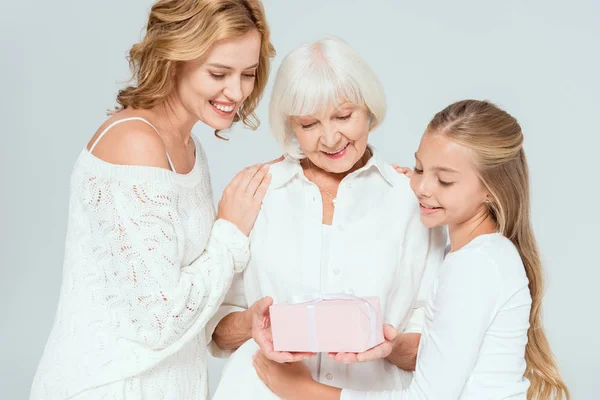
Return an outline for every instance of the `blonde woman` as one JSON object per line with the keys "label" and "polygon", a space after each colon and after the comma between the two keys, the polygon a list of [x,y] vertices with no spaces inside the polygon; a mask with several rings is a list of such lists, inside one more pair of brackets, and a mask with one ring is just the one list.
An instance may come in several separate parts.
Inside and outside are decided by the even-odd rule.
{"label": "blonde woman", "polygon": [[542,327],[541,316],[542,286],[542,267],[529,216],[529,181],[521,128],[514,118],[489,102],[469,100],[452,104],[437,114],[430,123],[415,155],[417,164],[411,174],[411,187],[420,205],[422,223],[428,227],[449,226],[450,248],[435,282],[426,311],[426,322],[418,353],[415,376],[407,389],[384,392],[344,390],[315,383],[303,364],[276,364],[261,353],[255,356],[254,365],[260,377],[267,386],[283,399],[345,399],[446,400],[515,399],[544,400],[569,398],[569,393],[560,376]]}
{"label": "blonde woman", "polygon": [[267,80],[270,60],[274,54],[263,8],[259,0],[181,0],[157,2],[151,10],[144,39],[129,52],[134,84],[118,92],[118,108],[99,129],[79,157],[73,169],[63,279],[56,318],[31,390],[31,399],[206,399],[207,385],[205,325],[221,303],[235,273],[244,269],[249,257],[248,238],[270,180],[267,167],[251,167],[237,175],[227,188],[215,214],[206,157],[199,141],[190,131],[198,120],[219,131],[239,121],[254,129],[258,124],[254,112]]}

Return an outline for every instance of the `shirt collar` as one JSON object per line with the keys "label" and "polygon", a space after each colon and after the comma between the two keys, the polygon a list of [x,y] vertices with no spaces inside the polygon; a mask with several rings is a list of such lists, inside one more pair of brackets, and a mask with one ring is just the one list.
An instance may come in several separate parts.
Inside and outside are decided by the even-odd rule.
{"label": "shirt collar", "polygon": [[[282,161],[271,166],[271,168],[276,168],[276,173],[273,174],[273,179],[270,185],[272,189],[277,189],[283,186],[296,176],[303,177],[303,171],[299,161],[287,155],[285,155]],[[394,186],[395,179],[394,175],[398,174],[391,166],[384,162],[378,151],[370,144],[368,147],[372,154],[366,165],[352,173],[352,175],[358,175],[366,171],[373,169],[379,172],[379,173],[389,185]]]}
{"label": "shirt collar", "polygon": [[295,177],[302,174],[302,168],[298,160],[293,158],[288,155],[284,155],[284,160],[281,161],[272,165],[271,164],[272,177],[272,181],[270,185],[271,189],[277,189],[283,186]]}
{"label": "shirt collar", "polygon": [[372,157],[368,161],[366,165],[355,172],[357,174],[373,169],[377,170],[380,174],[390,186],[394,186],[394,184],[397,180],[395,175],[399,174],[393,169],[393,167],[385,162],[378,151],[370,144],[368,147],[372,154]]}

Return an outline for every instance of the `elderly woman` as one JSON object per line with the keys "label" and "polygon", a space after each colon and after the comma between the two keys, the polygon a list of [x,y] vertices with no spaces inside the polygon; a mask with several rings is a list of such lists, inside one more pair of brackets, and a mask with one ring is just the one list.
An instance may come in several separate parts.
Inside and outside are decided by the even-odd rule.
{"label": "elderly woman", "polygon": [[[246,271],[235,279],[225,301],[207,328],[207,334],[212,335],[211,350],[215,356],[232,355],[225,368],[214,399],[262,399],[274,397],[257,377],[252,365],[252,356],[260,347],[269,358],[280,362],[301,361],[306,363],[315,379],[333,386],[366,390],[381,390],[407,387],[412,374],[400,368],[413,369],[423,318],[423,303],[432,276],[441,262],[445,245],[445,236],[442,230],[429,230],[421,224],[418,203],[411,191],[408,178],[396,172],[368,142],[370,133],[382,123],[386,110],[384,92],[376,75],[356,51],[339,39],[328,38],[296,48],[285,58],[278,72],[270,103],[270,122],[272,131],[285,150],[285,159],[271,167],[272,181],[250,238],[251,259]],[[292,295],[308,292],[336,293],[350,288],[357,296],[376,296],[380,298],[384,320],[395,327],[387,327],[385,343],[361,354],[297,354],[273,352],[267,307],[273,302],[284,302]]]}

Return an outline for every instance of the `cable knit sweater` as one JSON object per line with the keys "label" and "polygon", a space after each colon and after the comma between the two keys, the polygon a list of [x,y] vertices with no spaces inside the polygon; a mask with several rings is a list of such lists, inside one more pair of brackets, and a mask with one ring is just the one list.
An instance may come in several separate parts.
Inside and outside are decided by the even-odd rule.
{"label": "cable knit sweater", "polygon": [[216,220],[206,158],[198,141],[194,138],[197,150],[196,164],[188,175],[159,168],[108,164],[84,149],[77,161],[72,175],[68,228],[60,299],[53,327],[33,383],[31,399],[205,399],[207,395],[207,358],[205,324],[217,310],[229,288],[234,272],[243,270],[249,258],[248,239],[232,224],[223,220]]}

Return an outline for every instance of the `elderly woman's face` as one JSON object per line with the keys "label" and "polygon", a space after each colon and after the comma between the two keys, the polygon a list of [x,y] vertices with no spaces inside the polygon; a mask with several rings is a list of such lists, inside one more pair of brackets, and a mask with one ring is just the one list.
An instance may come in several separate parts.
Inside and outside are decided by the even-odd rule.
{"label": "elderly woman's face", "polygon": [[290,116],[290,122],[302,150],[312,163],[324,170],[333,173],[343,173],[350,170],[362,157],[367,147],[369,131],[369,116],[366,107],[350,103],[342,103],[339,108],[330,107],[319,115],[303,116]]}

